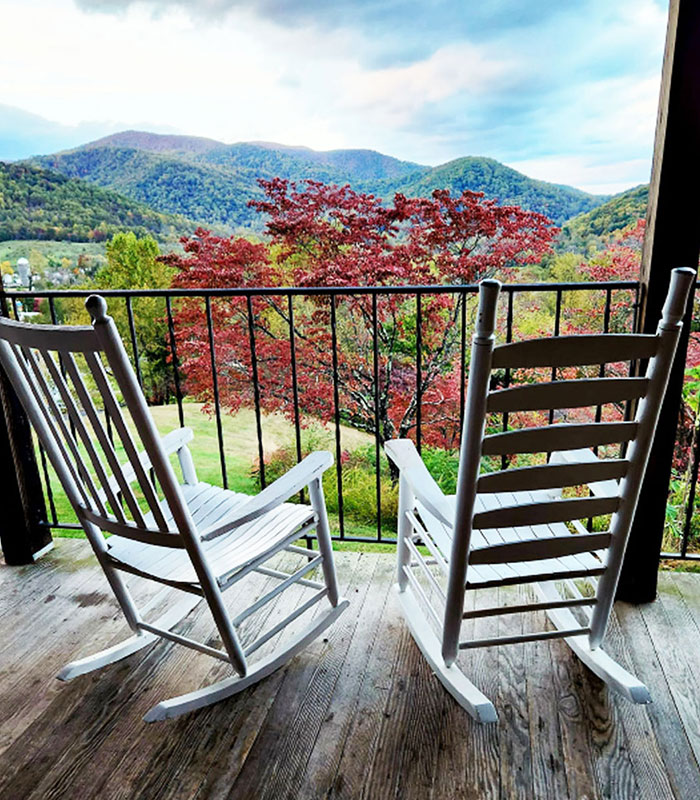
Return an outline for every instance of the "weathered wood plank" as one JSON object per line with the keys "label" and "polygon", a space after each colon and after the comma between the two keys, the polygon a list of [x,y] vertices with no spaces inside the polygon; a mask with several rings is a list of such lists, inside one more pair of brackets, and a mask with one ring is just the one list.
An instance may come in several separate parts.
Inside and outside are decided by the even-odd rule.
{"label": "weathered wood plank", "polygon": [[[295,796],[302,782],[307,759],[317,737],[352,638],[359,621],[358,616],[350,615],[329,631],[324,641],[311,646],[293,662],[296,668],[286,672],[280,691],[248,756],[230,792],[231,797],[255,796],[261,799]],[[356,561],[357,566],[346,586],[346,591],[360,607],[368,590],[376,560],[363,556]]]}
{"label": "weathered wood plank", "polygon": [[[525,647],[525,676],[529,715],[529,734],[531,746],[533,797],[542,800],[569,796],[567,781],[564,750],[560,728],[560,718],[557,693],[552,690],[555,667],[552,658],[552,648],[549,642],[540,640],[529,644]],[[545,631],[548,625],[546,616],[542,611],[528,616],[530,628]]]}
{"label": "weathered wood plank", "polygon": [[[334,782],[346,747],[352,748],[354,744],[350,736],[353,720],[359,704],[362,683],[380,631],[380,623],[395,580],[396,570],[393,558],[385,558],[377,561],[367,593],[361,607],[354,609],[358,622],[340,674],[307,763],[303,781],[298,793],[298,797],[323,797]],[[357,603],[357,593],[353,599]]]}
{"label": "weathered wood plank", "polygon": [[[77,797],[171,799],[242,797],[369,799],[391,797],[449,800],[464,797],[511,797],[665,800],[694,797],[700,773],[690,740],[696,744],[693,697],[700,684],[700,655],[684,645],[700,635],[700,575],[662,575],[661,603],[641,609],[620,604],[609,628],[605,649],[648,684],[655,702],[642,708],[608,692],[574,657],[563,642],[540,642],[461,653],[458,659],[466,674],[495,702],[501,718],[497,725],[478,725],[454,702],[428,670],[403,622],[391,587],[396,569],[392,555],[337,553],[340,584],[354,602],[347,616],[350,628],[326,645],[320,639],[283,669],[235,698],[166,723],[144,725],[140,715],[158,699],[223,678],[228,666],[165,642],[97,673],[62,685],[52,679],[56,668],[70,658],[120,639],[126,629],[106,593],[103,579],[84,541],[59,540],[54,560],[23,571],[31,596],[11,595],[14,610],[0,617],[0,648],[12,654],[15,669],[0,681],[0,717],[6,700],[11,708],[0,727],[7,749],[0,756],[0,796],[14,800]],[[539,612],[466,620],[463,633],[477,638],[546,628],[544,614]],[[248,641],[299,603],[303,591],[297,587],[272,601],[263,620],[245,620],[243,638]],[[479,606],[524,603],[527,588],[469,591],[467,609],[478,593]],[[180,631],[213,644],[214,627],[203,605],[184,622]],[[34,619],[44,604],[46,624],[31,637],[21,625],[25,614]],[[18,572],[0,572],[0,588],[21,585]],[[272,580],[258,575],[248,591],[264,592]],[[228,605],[236,607],[238,586],[227,593]],[[281,566],[291,566],[299,556],[286,555]],[[77,570],[68,569],[71,559],[81,562]]]}
{"label": "weathered wood plank", "polygon": [[592,800],[602,800],[594,776],[594,755],[588,733],[588,728],[583,707],[583,701],[581,687],[581,670],[575,657],[564,642],[554,639],[550,645],[550,650],[553,669],[551,675],[552,681],[550,690],[555,698],[559,716],[559,724],[562,746],[562,756],[568,789],[568,797]]}
{"label": "weathered wood plank", "polygon": [[697,642],[697,627],[694,620],[676,587],[669,583],[656,602],[642,606],[642,612],[650,630],[654,630],[654,640],[659,659],[673,696],[677,711],[696,759],[700,764],[700,693],[697,688],[700,681],[700,655],[695,647],[687,646],[689,642]]}
{"label": "weathered wood plank", "polygon": [[[485,725],[479,724],[445,692],[440,740],[440,759],[434,787],[434,800],[450,800],[457,797],[499,797],[501,780],[500,727],[503,723]],[[483,648],[459,653],[458,663],[465,673],[486,696],[495,701],[499,698],[498,648]],[[493,635],[496,620],[487,618],[478,618],[464,623],[462,630],[465,636],[482,638]],[[498,604],[498,589],[468,591],[465,609],[473,608],[475,603],[482,606]]]}
{"label": "weathered wood plank", "polygon": [[[382,727],[393,688],[395,675],[401,668],[396,655],[400,645],[408,633],[399,612],[397,598],[390,585],[381,588],[375,602],[383,608],[371,653],[362,674],[355,706],[341,757],[328,787],[328,798],[348,800],[364,796],[375,758],[382,745]],[[395,563],[392,557],[393,573],[395,577]],[[393,575],[390,584],[394,582]]]}
{"label": "weathered wood plank", "polygon": [[[529,799],[534,793],[528,708],[525,653],[528,645],[516,644],[497,648],[499,688],[496,706],[499,711],[499,721],[501,776],[501,797]],[[498,619],[498,636],[518,636],[524,633],[524,614],[506,614]],[[526,596],[521,586],[516,589],[503,588],[499,590],[499,605],[517,605],[525,602]]]}
{"label": "weathered wood plank", "polygon": [[638,800],[640,793],[627,748],[627,742],[620,723],[618,705],[611,697],[607,685],[577,660],[576,667],[580,672],[586,726],[592,746],[594,773],[602,797],[623,800]]}
{"label": "weathered wood plank", "polygon": [[[617,709],[629,756],[638,789],[639,800],[657,800],[662,797],[673,797],[674,793],[657,739],[647,711],[650,706],[641,707],[626,703],[615,703],[612,694],[609,700]],[[625,637],[617,615],[624,604],[618,603],[609,623],[604,644],[606,650],[621,666],[630,671],[635,669],[631,654],[637,645],[636,639]],[[651,707],[656,701],[653,693]]]}
{"label": "weathered wood plank", "polygon": [[700,767],[692,751],[686,734],[678,718],[678,712],[667,680],[653,642],[654,630],[648,628],[648,621],[644,619],[639,607],[619,602],[616,607],[616,614],[626,637],[629,641],[634,673],[648,686],[653,702],[644,709],[654,732],[669,782],[673,789],[673,797],[683,800],[688,786],[700,785]]}
{"label": "weathered wood plank", "polygon": [[371,772],[365,788],[367,798],[427,798],[431,797],[443,695],[443,690],[432,674],[428,665],[409,633],[401,637],[396,654],[397,666],[379,737],[380,746],[375,755]]}
{"label": "weathered wood plank", "polygon": [[[42,798],[65,796],[67,785],[75,796],[88,796],[108,790],[114,774],[120,774],[123,781],[134,788],[132,796],[142,796],[140,782],[151,780],[152,765],[161,753],[159,777],[166,778],[182,763],[182,756],[175,758],[168,755],[173,746],[159,736],[142,736],[145,726],[141,719],[145,711],[159,699],[200,685],[211,668],[211,660],[164,641],[153,646],[145,657],[137,656],[109,668],[93,678],[81,678],[62,688],[47,714],[58,704],[67,706],[71,724],[66,735],[61,735],[50,725],[31,741],[31,747],[36,750],[34,759],[54,764],[54,769],[43,775],[36,788]],[[199,608],[182,624],[181,632],[206,639],[214,629],[205,609]],[[176,741],[184,742],[189,716],[173,724]],[[84,772],[79,767],[94,749],[100,768]],[[113,700],[105,704],[103,685],[114,684]],[[227,715],[220,711],[216,725],[228,729]],[[10,783],[10,792],[19,791],[19,786]],[[227,667],[220,664],[221,676]],[[86,692],[85,683],[92,689]],[[96,696],[92,688],[100,690]],[[115,748],[114,742],[122,746]]]}
{"label": "weathered wood plank", "polygon": [[[177,739],[181,752],[176,752],[168,736],[162,737],[156,752],[133,748],[117,768],[120,773],[125,773],[134,787],[133,795],[176,798],[194,796],[205,786],[212,787],[223,775],[226,791],[242,766],[282,683],[285,674],[283,669],[238,696],[205,710],[204,724],[209,733],[205,738],[198,732],[198,713],[193,713],[175,721],[180,729]],[[244,645],[254,640],[262,630],[271,628],[306,597],[298,586],[294,588],[256,615],[246,620],[240,631]],[[231,671],[224,665],[197,657],[197,664],[188,659],[189,653],[180,649],[179,673],[198,665],[199,684],[206,685],[224,678]],[[250,588],[239,584],[226,593],[227,605],[231,609],[248,605]],[[194,633],[204,639],[214,631],[209,616],[205,612],[199,619],[199,627]],[[277,581],[258,578],[251,583],[262,593]],[[282,556],[279,563],[280,568],[288,569],[299,560],[291,556]],[[274,641],[261,648],[260,657],[274,648]],[[149,763],[163,764],[164,768],[154,771],[149,769]],[[178,676],[173,676],[172,684],[178,692]],[[208,790],[204,794],[214,794]]]}

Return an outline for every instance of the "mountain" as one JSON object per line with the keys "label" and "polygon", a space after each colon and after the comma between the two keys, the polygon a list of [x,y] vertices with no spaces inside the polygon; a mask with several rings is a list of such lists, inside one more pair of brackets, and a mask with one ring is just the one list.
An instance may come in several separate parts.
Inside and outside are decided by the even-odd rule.
{"label": "mountain", "polygon": [[224,166],[245,167],[254,170],[263,170],[267,173],[294,180],[302,180],[309,177],[327,182],[348,182],[357,187],[365,186],[369,182],[385,179],[396,179],[411,175],[421,174],[431,168],[411,162],[406,162],[371,150],[359,149],[316,151],[306,147],[284,145],[265,142],[250,142],[234,144],[210,151],[203,157],[206,161]]}
{"label": "mountain", "polygon": [[634,223],[639,219],[646,216],[649,185],[641,185],[615,196],[593,210],[579,215],[566,222],[559,237],[559,249],[564,250],[573,250],[583,252],[600,247],[605,237]]}
{"label": "mountain", "polygon": [[279,177],[295,181],[309,179],[338,184],[349,183],[353,188],[389,199],[396,191],[411,196],[428,196],[435,188],[448,188],[455,193],[467,189],[479,191],[503,204],[514,204],[545,214],[559,224],[576,215],[593,209],[606,201],[608,197],[591,195],[574,188],[532,179],[492,159],[466,156],[434,168],[407,162],[374,151],[357,149],[322,151],[265,142],[245,142],[229,145],[209,139],[124,131],[67,151],[32,159],[33,163],[113,189],[162,212],[177,213],[206,224],[220,223],[238,229],[261,229],[263,222],[248,206],[249,201],[262,195],[256,180]]}
{"label": "mountain", "polygon": [[157,134],[132,130],[128,130],[106,136],[82,146],[85,150],[104,147],[131,148],[150,152],[182,156],[196,156],[204,154],[213,149],[225,147],[224,143],[211,139],[200,137],[177,135]]}
{"label": "mountain", "polygon": [[433,168],[418,175],[409,175],[402,179],[389,182],[381,194],[400,192],[409,196],[428,196],[434,189],[449,188],[453,194],[468,190],[483,192],[487,198],[493,198],[503,205],[515,205],[544,214],[559,225],[579,213],[591,210],[605,201],[608,197],[592,195],[569,186],[549,183],[531,178],[491,158],[479,157],[463,157]]}
{"label": "mountain", "polygon": [[132,230],[139,235],[150,234],[163,241],[175,241],[179,236],[193,232],[194,224],[178,217],[157,212],[147,206],[86,182],[69,178],[62,174],[32,165],[0,163],[0,240],[23,239],[36,239],[70,241],[100,241],[120,231]]}
{"label": "mountain", "polygon": [[222,168],[214,164],[199,163],[190,159],[135,148],[90,145],[70,151],[31,160],[43,167],[58,171],[69,177],[82,179],[113,190],[164,213],[179,214],[207,225],[225,225],[234,228],[245,228],[253,226],[257,215],[246,205],[249,199],[262,196],[253,176],[246,171]]}

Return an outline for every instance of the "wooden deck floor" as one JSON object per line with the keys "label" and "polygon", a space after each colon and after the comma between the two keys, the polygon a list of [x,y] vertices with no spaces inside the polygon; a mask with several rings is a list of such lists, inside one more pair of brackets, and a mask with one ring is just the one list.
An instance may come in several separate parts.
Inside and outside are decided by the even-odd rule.
{"label": "wooden deck floor", "polygon": [[[66,661],[105,646],[125,632],[103,578],[83,540],[58,540],[55,550],[32,567],[0,568],[0,792],[2,799],[163,798],[418,798],[548,798],[696,800],[700,789],[700,575],[662,574],[660,601],[640,608],[619,604],[606,647],[648,684],[655,703],[638,708],[612,695],[556,641],[471,652],[466,663],[477,684],[495,701],[501,717],[498,725],[477,726],[440,687],[421,658],[402,621],[391,588],[394,564],[392,555],[337,553],[339,574],[351,606],[326,639],[313,644],[285,668],[240,696],[174,721],[147,725],[140,718],[154,702],[224,676],[227,666],[165,641],[99,673],[62,685],[53,676]],[[204,609],[195,612],[182,630],[207,637],[213,630]],[[499,629],[522,630],[545,622],[511,616]],[[520,590],[511,590],[503,599],[517,604]]]}

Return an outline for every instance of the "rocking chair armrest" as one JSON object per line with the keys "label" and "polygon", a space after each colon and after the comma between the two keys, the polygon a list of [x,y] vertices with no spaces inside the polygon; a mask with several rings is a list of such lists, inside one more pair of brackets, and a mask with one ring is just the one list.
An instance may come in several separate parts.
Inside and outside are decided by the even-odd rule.
{"label": "rocking chair armrest", "polygon": [[[194,435],[192,429],[187,427],[183,427],[172,431],[162,437],[160,441],[166,456],[179,451],[189,442],[193,439]],[[131,483],[137,479],[136,470],[131,462],[125,462],[121,467],[122,473],[127,483]],[[139,462],[144,470],[150,469],[151,465],[150,457],[146,451],[142,451],[138,454]],[[111,477],[108,481],[113,492],[117,493],[121,490],[119,484],[115,477]],[[100,494],[104,502],[106,494],[102,489]]]}
{"label": "rocking chair armrest", "polygon": [[[587,448],[563,451],[556,451],[551,454],[549,463],[554,464],[573,464],[586,462],[591,463],[597,462],[601,460],[591,449]],[[610,479],[587,484],[593,496],[600,497],[613,497],[619,495],[619,486],[617,481],[613,479]]]}
{"label": "rocking chair armrest", "polygon": [[320,478],[325,470],[333,465],[333,456],[328,451],[317,451],[310,454],[286,473],[270,484],[258,494],[252,497],[242,505],[235,509],[225,522],[220,522],[201,533],[201,540],[206,541],[216,538],[239,526],[251,521],[285,502],[315,480]]}
{"label": "rocking chair armrest", "polygon": [[385,447],[386,454],[398,468],[401,476],[406,480],[414,496],[435,516],[445,525],[452,527],[454,523],[454,508],[426,467],[413,442],[407,439],[399,439],[386,442]]}

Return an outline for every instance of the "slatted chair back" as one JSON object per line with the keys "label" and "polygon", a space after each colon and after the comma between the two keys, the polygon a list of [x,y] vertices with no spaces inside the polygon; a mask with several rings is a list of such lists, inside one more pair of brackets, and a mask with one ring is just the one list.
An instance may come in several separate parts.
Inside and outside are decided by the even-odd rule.
{"label": "slatted chair back", "polygon": [[182,536],[194,531],[174,473],[167,457],[113,320],[107,316],[105,300],[93,295],[86,304],[94,320],[94,326],[32,326],[0,317],[0,358],[81,523],[142,542],[171,547],[184,547]]}
{"label": "slatted chair back", "polygon": [[[601,642],[608,621],[649,454],[676,347],[689,292],[695,277],[694,270],[675,270],[656,334],[605,334],[557,336],[495,346],[494,332],[500,284],[495,280],[481,283],[478,319],[473,344],[460,461],[447,604],[460,610],[446,620],[446,638],[456,641],[462,617],[462,599],[470,568],[485,565],[551,559],[596,551],[603,554],[590,629],[590,644],[593,649]],[[590,408],[636,401],[634,418],[607,422],[593,411],[591,421],[566,422],[561,410]],[[513,414],[544,412],[546,424],[501,432],[487,432],[486,424],[492,414]],[[543,368],[553,379],[493,390],[498,377],[518,371]],[[605,377],[604,365],[619,362],[645,362],[649,364],[641,376]],[[486,472],[479,468],[487,458],[524,455],[534,463]],[[574,367],[594,367],[599,377],[565,379],[557,370]],[[623,445],[619,458],[598,459],[592,450],[606,445]],[[604,532],[587,532],[581,521],[596,517],[611,518]],[[591,488],[590,496],[562,496],[562,491],[585,484]]]}

